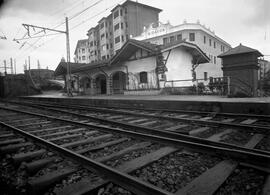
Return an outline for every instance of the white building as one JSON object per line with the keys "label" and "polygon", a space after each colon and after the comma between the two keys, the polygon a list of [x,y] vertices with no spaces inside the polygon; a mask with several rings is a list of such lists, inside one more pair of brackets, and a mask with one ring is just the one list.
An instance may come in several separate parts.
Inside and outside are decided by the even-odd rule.
{"label": "white building", "polygon": [[154,27],[151,24],[147,29],[145,26],[144,31],[140,36],[132,37],[132,38],[137,40],[141,40],[155,44],[161,45],[165,45],[173,43],[177,41],[183,40],[195,44],[210,58],[210,62],[201,65],[196,68],[196,74],[197,78],[204,78],[207,74],[207,77],[222,77],[223,73],[221,67],[221,59],[216,58],[218,55],[230,49],[232,47],[226,42],[217,36],[214,31],[212,31],[208,28],[198,22],[196,23],[187,23],[185,20],[184,23],[176,26],[172,26],[169,22],[166,24],[159,23],[159,27]]}
{"label": "white building", "polygon": [[[192,43],[181,41],[161,46],[141,41],[129,39],[123,46],[110,60],[99,61],[86,64],[70,63],[72,78],[74,86],[79,86],[79,88],[74,88],[75,91],[93,95],[100,94],[155,94],[162,93],[165,88],[171,85],[171,80],[189,80],[192,86],[192,76],[191,71],[194,65],[201,66],[205,63],[209,62],[209,58],[205,54],[198,46]],[[55,71],[55,75],[66,75],[66,63],[61,62]]]}
{"label": "white building", "polygon": [[84,39],[82,40],[78,40],[74,54],[75,55],[74,60],[77,63],[88,63],[90,62],[90,58],[89,45],[88,39]]}

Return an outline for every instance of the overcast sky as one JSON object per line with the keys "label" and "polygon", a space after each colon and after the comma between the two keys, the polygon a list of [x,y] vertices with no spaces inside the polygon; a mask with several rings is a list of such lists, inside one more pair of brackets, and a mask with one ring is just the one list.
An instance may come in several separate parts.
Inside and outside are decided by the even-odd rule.
{"label": "overcast sky", "polygon": [[[31,68],[37,68],[37,60],[39,59],[41,67],[55,70],[62,57],[66,57],[65,35],[62,34],[40,38],[19,41],[19,43],[13,41],[14,38],[18,39],[23,37],[26,32],[26,30],[21,23],[31,24],[51,28],[61,25],[55,29],[61,30],[65,30],[64,20],[66,15],[70,18],[87,7],[99,1],[99,3],[76,17],[69,21],[70,33],[71,59],[73,60],[74,51],[78,39],[83,39],[87,38],[86,34],[89,29],[97,24],[100,19],[109,15],[111,9],[116,5],[125,1],[117,0],[20,0],[8,0],[0,9],[0,37],[6,36],[7,40],[0,39],[0,67],[3,67],[3,60],[7,60],[10,64],[10,57],[16,58],[17,72],[23,72],[23,64],[29,55],[31,58]],[[181,24],[185,19],[189,22],[195,22],[199,19],[201,23],[215,31],[216,35],[223,39],[234,47],[241,43],[245,45],[259,50],[263,55],[269,55],[264,57],[270,61],[270,0],[166,0],[139,0],[138,2],[156,7],[163,10],[160,14],[160,21],[165,22],[169,21],[173,25]],[[35,33],[32,28],[30,33]],[[0,73],[4,70],[0,68]],[[44,33],[38,34],[43,35]]]}

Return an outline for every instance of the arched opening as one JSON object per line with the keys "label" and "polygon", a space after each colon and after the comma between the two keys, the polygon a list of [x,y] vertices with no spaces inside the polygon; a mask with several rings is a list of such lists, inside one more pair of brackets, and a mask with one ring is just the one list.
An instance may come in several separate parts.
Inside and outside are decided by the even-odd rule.
{"label": "arched opening", "polygon": [[105,75],[101,74],[100,74],[96,77],[95,81],[96,85],[96,93],[99,94],[106,94],[107,90],[106,82],[106,78]]}
{"label": "arched opening", "polygon": [[124,72],[118,71],[119,72],[115,72],[112,76],[112,80],[113,94],[123,94],[126,89],[126,74]]}
{"label": "arched opening", "polygon": [[80,79],[80,89],[82,89],[82,92],[86,94],[90,93],[91,83],[91,79],[87,77],[84,77]]}

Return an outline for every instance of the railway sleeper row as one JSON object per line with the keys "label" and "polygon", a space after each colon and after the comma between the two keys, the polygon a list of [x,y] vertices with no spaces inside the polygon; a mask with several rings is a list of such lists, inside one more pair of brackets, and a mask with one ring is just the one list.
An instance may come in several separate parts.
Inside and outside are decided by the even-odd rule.
{"label": "railway sleeper row", "polygon": [[[164,147],[163,150],[159,151],[159,149],[156,153],[154,152],[149,154],[148,158],[144,156],[140,159],[141,158],[129,163],[133,166],[128,166],[126,165],[121,167],[121,170],[127,170],[132,169],[128,172],[132,172],[132,170],[135,170],[145,166],[150,163],[143,164],[143,166],[136,167],[135,165],[136,165],[140,164],[137,162],[147,161],[147,159],[153,159],[154,157],[154,161],[156,161],[160,159],[165,156],[166,156],[177,151],[179,151],[180,150],[172,147]],[[225,162],[225,166],[231,163],[232,170],[235,169],[235,163],[228,162],[230,163],[226,163]],[[251,145],[255,145],[257,139],[254,140],[256,141],[252,140],[250,141],[252,142],[248,144]],[[219,165],[223,167],[224,165]],[[134,166],[135,166],[136,169],[134,169]],[[128,167],[130,168],[125,168]],[[160,155],[161,153],[161,157]],[[254,144],[251,144],[252,143]],[[163,155],[164,153],[164,156]]]}

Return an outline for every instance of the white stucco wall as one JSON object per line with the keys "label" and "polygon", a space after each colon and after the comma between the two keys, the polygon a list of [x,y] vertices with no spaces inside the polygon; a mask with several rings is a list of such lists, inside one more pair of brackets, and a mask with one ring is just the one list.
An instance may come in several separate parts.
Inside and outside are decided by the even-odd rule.
{"label": "white stucco wall", "polygon": [[[124,66],[127,66],[129,74],[129,84],[127,89],[150,88],[156,88],[157,86],[157,80],[155,71],[156,65],[156,61],[155,57],[150,57],[141,59],[138,60],[128,61],[124,63]],[[148,82],[147,84],[139,83],[139,73],[144,71],[147,72]]]}
{"label": "white stucco wall", "polygon": [[[167,80],[167,81],[174,80],[179,80],[192,79],[191,69],[192,67],[192,56],[182,48],[176,48],[171,51],[170,55],[166,64],[166,66],[168,70],[169,71],[165,72]],[[175,86],[186,85],[190,85],[191,82],[187,82],[183,81],[184,82],[179,82],[175,83]],[[164,52],[163,54],[165,60],[169,52]],[[160,86],[163,87],[163,85]]]}

